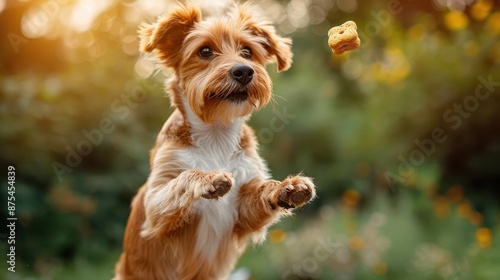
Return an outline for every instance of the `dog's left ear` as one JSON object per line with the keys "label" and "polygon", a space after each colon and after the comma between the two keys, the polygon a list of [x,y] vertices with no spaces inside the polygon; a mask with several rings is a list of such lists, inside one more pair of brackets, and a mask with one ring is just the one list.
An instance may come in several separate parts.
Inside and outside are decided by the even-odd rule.
{"label": "dog's left ear", "polygon": [[273,26],[264,24],[253,23],[248,27],[254,35],[265,39],[265,42],[263,43],[264,47],[268,53],[268,59],[271,60],[276,59],[278,72],[284,71],[289,69],[291,65],[293,55],[291,51],[291,47],[292,41],[290,38],[284,38],[277,35]]}
{"label": "dog's left ear", "polygon": [[156,23],[143,25],[139,32],[140,42],[140,51],[148,53],[156,50],[161,60],[168,66],[175,68],[179,61],[179,52],[183,43],[184,39],[195,24],[201,20],[201,12],[197,7],[185,5],[181,5],[171,12],[159,18]]}

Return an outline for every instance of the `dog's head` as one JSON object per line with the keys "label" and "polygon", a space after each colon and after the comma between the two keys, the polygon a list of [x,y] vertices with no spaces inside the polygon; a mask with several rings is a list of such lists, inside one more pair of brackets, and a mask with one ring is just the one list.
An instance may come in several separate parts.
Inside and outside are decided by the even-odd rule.
{"label": "dog's head", "polygon": [[[271,81],[265,67],[267,63],[277,61],[278,71],[285,71],[291,66],[292,54],[290,48],[291,40],[277,35],[274,28],[262,19],[255,17],[255,11],[251,6],[246,4],[225,9],[221,14],[203,19],[200,10],[193,6],[182,6],[159,18],[157,22],[143,27],[140,31],[140,47],[143,52],[156,52],[161,61],[168,67],[172,68],[179,91],[197,116],[206,123],[228,123],[237,118],[249,115],[253,110],[265,106],[271,98]],[[183,105],[173,101],[178,107]]]}

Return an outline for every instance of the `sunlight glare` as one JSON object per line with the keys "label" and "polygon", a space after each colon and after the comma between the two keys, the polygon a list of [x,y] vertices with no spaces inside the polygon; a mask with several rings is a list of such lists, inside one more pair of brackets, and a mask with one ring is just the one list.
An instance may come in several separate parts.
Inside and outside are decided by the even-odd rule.
{"label": "sunlight glare", "polygon": [[290,23],[293,27],[298,29],[299,28],[305,27],[309,22],[308,8],[308,4],[307,1],[296,0],[292,0],[287,6],[288,20],[289,18]]}
{"label": "sunlight glare", "polygon": [[0,15],[5,8],[6,6],[6,0],[0,0]]}
{"label": "sunlight glare", "polygon": [[151,0],[149,1],[136,1],[134,5],[138,8],[136,9],[143,12],[146,14],[153,15],[157,15],[155,16],[162,14],[166,11],[168,6],[172,4],[172,2],[171,1]]}
{"label": "sunlight glare", "polygon": [[155,63],[151,58],[145,57],[139,57],[139,58],[136,63],[134,69],[137,75],[142,78],[146,78],[150,76],[156,68],[157,67]]}
{"label": "sunlight glare", "polygon": [[74,30],[78,32],[83,32],[89,29],[96,18],[110,6],[114,2],[109,0],[79,0],[73,7],[68,21],[68,25]]}
{"label": "sunlight glare", "polygon": [[48,32],[52,19],[50,18],[48,13],[39,6],[35,6],[37,7],[30,8],[23,16],[21,20],[21,30],[24,36],[28,38],[36,38],[44,36]]}
{"label": "sunlight glare", "polygon": [[355,11],[358,5],[356,0],[337,0],[337,5],[339,9],[343,12],[347,13],[351,13]]}
{"label": "sunlight glare", "polygon": [[433,0],[434,7],[438,9],[438,10],[442,10],[447,9],[459,11],[464,11],[466,7],[470,5],[475,1],[471,0]]}

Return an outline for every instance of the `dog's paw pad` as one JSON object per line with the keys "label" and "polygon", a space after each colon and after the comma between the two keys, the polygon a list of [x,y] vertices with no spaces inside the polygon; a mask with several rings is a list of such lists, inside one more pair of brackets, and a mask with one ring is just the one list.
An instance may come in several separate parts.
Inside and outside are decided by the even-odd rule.
{"label": "dog's paw pad", "polygon": [[292,194],[292,199],[294,203],[300,203],[304,201],[307,196],[304,191],[300,191],[298,192],[293,195]]}
{"label": "dog's paw pad", "polygon": [[231,189],[233,182],[232,175],[231,175],[227,173],[220,172],[217,174],[213,175],[211,179],[211,183],[208,187],[208,191],[204,194],[201,196],[208,199],[212,199],[220,197],[224,195]]}
{"label": "dog's paw pad", "polygon": [[309,178],[296,177],[289,179],[285,180],[282,185],[283,186],[280,191],[278,197],[277,205],[283,208],[288,209],[297,207],[301,206],[311,200],[315,194],[314,190],[314,186],[312,182]]}

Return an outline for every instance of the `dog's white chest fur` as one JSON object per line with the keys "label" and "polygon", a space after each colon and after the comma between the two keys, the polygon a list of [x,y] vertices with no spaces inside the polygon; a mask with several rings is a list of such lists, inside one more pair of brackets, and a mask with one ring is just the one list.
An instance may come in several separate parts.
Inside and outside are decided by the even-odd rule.
{"label": "dog's white chest fur", "polygon": [[201,216],[200,224],[197,231],[196,251],[206,258],[211,258],[216,254],[220,243],[226,234],[230,233],[237,218],[237,196],[240,187],[255,177],[263,175],[249,157],[245,155],[239,146],[241,135],[241,129],[244,122],[243,118],[237,119],[227,127],[205,124],[188,109],[187,115],[191,127],[191,131],[195,146],[178,152],[178,157],[186,169],[192,169],[204,171],[218,170],[232,173],[235,180],[234,184],[229,192],[218,199],[210,199],[200,198],[193,209]]}

